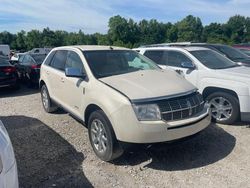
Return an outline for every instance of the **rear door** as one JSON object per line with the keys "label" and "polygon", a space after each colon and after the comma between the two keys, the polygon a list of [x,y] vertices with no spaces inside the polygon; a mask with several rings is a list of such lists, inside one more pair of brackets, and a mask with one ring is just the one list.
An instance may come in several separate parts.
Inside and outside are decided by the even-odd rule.
{"label": "rear door", "polygon": [[29,75],[28,73],[32,63],[32,59],[29,55],[25,55],[21,61],[17,64],[16,65],[18,76],[20,78],[25,80],[29,79]]}
{"label": "rear door", "polygon": [[54,100],[60,104],[65,105],[65,103],[63,100],[63,94],[65,91],[64,85],[65,79],[65,74],[64,69],[66,61],[67,55],[67,51],[65,50],[58,50],[53,57],[49,66],[47,67],[46,68],[45,73],[48,78],[46,82],[48,83],[49,88],[48,88],[50,95]]}
{"label": "rear door", "polygon": [[157,63],[161,68],[166,69],[167,65],[166,67],[166,60],[164,59],[167,59],[167,51],[161,50],[146,50],[143,55],[144,55],[155,62],[156,63]]}

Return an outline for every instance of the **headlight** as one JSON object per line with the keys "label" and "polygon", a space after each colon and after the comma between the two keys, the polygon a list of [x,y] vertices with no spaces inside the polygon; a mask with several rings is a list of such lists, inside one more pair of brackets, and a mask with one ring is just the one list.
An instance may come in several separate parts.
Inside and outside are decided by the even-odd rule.
{"label": "headlight", "polygon": [[3,165],[1,157],[0,158],[0,174],[1,174],[3,169]]}
{"label": "headlight", "polygon": [[161,113],[159,108],[158,105],[154,104],[145,104],[141,105],[133,104],[133,108],[137,117],[139,121],[152,121],[161,120]]}

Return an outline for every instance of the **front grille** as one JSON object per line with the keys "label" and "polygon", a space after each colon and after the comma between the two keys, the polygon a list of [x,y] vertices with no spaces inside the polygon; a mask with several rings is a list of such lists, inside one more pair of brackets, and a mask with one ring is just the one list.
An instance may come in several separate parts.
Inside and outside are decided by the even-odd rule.
{"label": "front grille", "polygon": [[174,121],[189,118],[194,116],[202,111],[204,107],[204,102],[202,96],[202,95],[197,92],[194,93],[189,95],[159,101],[157,103],[160,109],[162,117],[163,120],[168,121]]}

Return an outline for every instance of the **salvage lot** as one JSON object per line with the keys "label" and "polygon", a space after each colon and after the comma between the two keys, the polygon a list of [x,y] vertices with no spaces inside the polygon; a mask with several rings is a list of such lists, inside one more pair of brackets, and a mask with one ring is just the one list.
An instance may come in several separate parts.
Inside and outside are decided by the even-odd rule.
{"label": "salvage lot", "polygon": [[250,162],[249,158],[250,154],[250,127],[245,123],[240,123],[234,126],[220,125],[213,124],[194,138],[171,143],[167,143],[155,144],[151,146],[143,145],[136,145],[125,153],[123,156],[112,163],[106,163],[99,160],[94,154],[89,143],[88,138],[87,129],[81,124],[65,112],[61,110],[53,114],[46,114],[42,107],[38,89],[28,89],[23,86],[20,90],[16,91],[5,89],[0,89],[0,118],[6,126],[13,144],[18,167],[20,187],[131,187],[215,187],[219,186],[224,187],[250,187]]}

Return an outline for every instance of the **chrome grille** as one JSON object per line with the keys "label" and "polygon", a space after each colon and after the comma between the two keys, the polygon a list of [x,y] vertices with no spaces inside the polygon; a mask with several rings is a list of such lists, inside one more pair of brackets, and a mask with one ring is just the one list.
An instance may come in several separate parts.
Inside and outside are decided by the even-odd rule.
{"label": "chrome grille", "polygon": [[168,121],[174,121],[189,118],[194,116],[202,111],[204,107],[204,102],[202,96],[202,95],[197,92],[194,93],[189,95],[188,95],[180,97],[169,99],[158,101],[157,103],[160,109],[162,117],[163,120]]}

